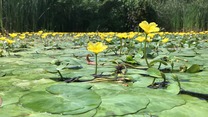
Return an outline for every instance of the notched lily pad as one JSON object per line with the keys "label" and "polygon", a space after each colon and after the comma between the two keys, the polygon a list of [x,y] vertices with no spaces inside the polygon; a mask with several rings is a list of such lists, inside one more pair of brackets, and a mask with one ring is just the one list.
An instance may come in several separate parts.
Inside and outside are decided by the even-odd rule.
{"label": "notched lily pad", "polygon": [[56,114],[61,114],[72,115],[84,113],[97,108],[100,105],[101,101],[100,96],[88,88],[74,86],[66,85],[54,85],[47,88],[45,89],[49,92],[43,91],[32,92],[25,95],[20,98],[20,103],[21,103],[23,107],[28,108],[34,111],[39,112],[46,112]]}

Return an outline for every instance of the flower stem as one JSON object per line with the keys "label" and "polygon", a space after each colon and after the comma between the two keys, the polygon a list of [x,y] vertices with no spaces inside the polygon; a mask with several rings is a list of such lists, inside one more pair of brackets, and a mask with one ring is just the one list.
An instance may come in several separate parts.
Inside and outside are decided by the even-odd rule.
{"label": "flower stem", "polygon": [[144,51],[143,52],[146,63],[149,69],[151,67],[149,63],[148,64],[147,55],[147,51],[146,53],[147,49],[146,51],[147,46],[146,48],[147,44],[147,33],[145,36]]}
{"label": "flower stem", "polygon": [[59,70],[57,70],[57,71],[60,76],[61,80],[63,80],[63,77]]}
{"label": "flower stem", "polygon": [[154,78],[151,85],[154,86],[154,85],[156,78]]}
{"label": "flower stem", "polygon": [[158,68],[159,70],[162,64],[160,61]]}
{"label": "flower stem", "polygon": [[96,64],[95,69],[95,75],[97,75],[97,67],[98,65],[97,54],[95,54],[95,59],[96,63],[95,66]]}

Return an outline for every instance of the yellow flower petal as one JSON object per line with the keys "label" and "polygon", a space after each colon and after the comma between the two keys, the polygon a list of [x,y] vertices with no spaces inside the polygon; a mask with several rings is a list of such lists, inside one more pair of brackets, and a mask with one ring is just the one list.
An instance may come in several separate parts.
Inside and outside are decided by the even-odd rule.
{"label": "yellow flower petal", "polygon": [[96,54],[97,54],[105,50],[106,48],[107,50],[107,46],[100,42],[96,42],[96,43],[89,42],[88,45],[87,49],[90,51],[95,53]]}
{"label": "yellow flower petal", "polygon": [[153,33],[151,33],[147,35],[151,38],[154,38],[155,34]]}
{"label": "yellow flower petal", "polygon": [[136,40],[140,42],[143,42],[145,39],[145,37],[137,37]]}
{"label": "yellow flower petal", "polygon": [[107,38],[105,39],[107,42],[111,42],[112,40],[112,38]]}
{"label": "yellow flower petal", "polygon": [[151,42],[152,40],[149,36],[147,39],[147,42]]}
{"label": "yellow flower petal", "polygon": [[158,28],[156,23],[154,22],[148,23],[147,21],[143,21],[139,24],[139,28],[140,26],[145,32],[146,33],[148,34],[153,32],[157,32],[161,29]]}
{"label": "yellow flower petal", "polygon": [[0,37],[0,40],[4,41],[6,38],[7,37]]}
{"label": "yellow flower petal", "polygon": [[170,40],[168,38],[164,38],[162,41],[162,43],[166,43]]}
{"label": "yellow flower petal", "polygon": [[9,45],[14,43],[15,41],[14,40],[6,39],[6,41]]}
{"label": "yellow flower petal", "polygon": [[10,33],[10,35],[9,33],[10,37],[14,38],[19,34],[15,33]]}

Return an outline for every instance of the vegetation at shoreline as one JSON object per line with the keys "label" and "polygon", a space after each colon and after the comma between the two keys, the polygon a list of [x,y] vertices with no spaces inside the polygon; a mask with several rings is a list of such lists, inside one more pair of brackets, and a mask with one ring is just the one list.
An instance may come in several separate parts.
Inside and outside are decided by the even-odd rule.
{"label": "vegetation at shoreline", "polygon": [[59,32],[67,31],[72,32],[93,32],[98,31],[102,32],[105,31],[122,32],[137,31],[139,22],[146,20],[149,22],[157,22],[163,31],[204,31],[208,29],[208,0],[141,0],[25,0],[0,0],[0,25],[9,32],[24,32],[28,31],[31,32],[41,30],[45,30]]}

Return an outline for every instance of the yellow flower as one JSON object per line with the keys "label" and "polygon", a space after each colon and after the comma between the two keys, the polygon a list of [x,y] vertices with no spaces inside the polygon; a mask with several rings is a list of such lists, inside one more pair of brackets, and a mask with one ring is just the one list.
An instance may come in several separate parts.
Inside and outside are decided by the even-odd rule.
{"label": "yellow flower", "polygon": [[164,38],[162,41],[162,43],[166,43],[170,40],[168,38]]}
{"label": "yellow flower", "polygon": [[154,38],[155,34],[151,33],[147,35],[152,39]]}
{"label": "yellow flower", "polygon": [[87,49],[90,51],[95,53],[96,54],[97,54],[105,50],[106,48],[107,50],[107,46],[100,42],[96,42],[96,43],[89,42],[88,45]]}
{"label": "yellow flower", "polygon": [[23,40],[24,38],[25,40],[25,34],[22,34],[18,37]]}
{"label": "yellow flower", "polygon": [[140,41],[138,42],[142,42],[146,40],[146,43],[147,42],[151,42],[153,40],[149,37],[147,37],[147,40],[146,37],[139,37],[141,36],[138,37],[134,40]]}
{"label": "yellow flower", "polygon": [[161,29],[158,28],[156,23],[154,22],[148,23],[147,21],[143,21],[139,24],[139,28],[140,26],[145,32],[147,34],[154,32],[157,32]]}
{"label": "yellow flower", "polygon": [[52,36],[56,36],[58,34],[56,33],[52,33]]}
{"label": "yellow flower", "polygon": [[112,38],[107,38],[105,39],[107,42],[111,42]]}
{"label": "yellow flower", "polygon": [[41,36],[42,39],[45,39],[48,35],[48,33],[43,33]]}
{"label": "yellow flower", "polygon": [[147,37],[147,42],[151,42],[153,40],[149,37]]}
{"label": "yellow flower", "polygon": [[118,33],[116,36],[121,39],[123,39],[124,37],[124,39],[128,38],[128,37],[127,33]]}
{"label": "yellow flower", "polygon": [[39,36],[43,34],[43,31],[41,30],[37,32],[37,36],[38,34]]}
{"label": "yellow flower", "polygon": [[140,36],[136,38],[137,41],[142,42],[145,40],[145,37],[142,37]]}
{"label": "yellow flower", "polygon": [[98,34],[101,40],[104,40],[106,37],[106,35],[102,33],[100,33]]}
{"label": "yellow flower", "polygon": [[129,33],[128,33],[127,37],[128,35],[128,39],[132,39],[136,34],[135,32],[131,32]]}
{"label": "yellow flower", "polygon": [[7,37],[0,37],[0,40],[4,41],[6,38]]}
{"label": "yellow flower", "polygon": [[13,40],[7,39],[5,40],[9,45],[14,43],[16,41]]}
{"label": "yellow flower", "polygon": [[63,37],[63,34],[59,34],[59,37]]}
{"label": "yellow flower", "polygon": [[9,34],[11,36],[9,37],[15,38],[17,35],[17,33],[13,33]]}
{"label": "yellow flower", "polygon": [[44,32],[41,30],[37,32],[40,34],[42,34]]}
{"label": "yellow flower", "polygon": [[26,35],[31,36],[34,34],[30,33]]}

